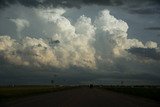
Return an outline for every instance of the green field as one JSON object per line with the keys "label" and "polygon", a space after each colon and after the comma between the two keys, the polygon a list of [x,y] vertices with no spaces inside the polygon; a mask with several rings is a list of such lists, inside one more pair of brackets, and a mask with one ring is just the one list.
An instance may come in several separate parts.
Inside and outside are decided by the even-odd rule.
{"label": "green field", "polygon": [[46,93],[50,93],[52,92],[64,90],[74,88],[72,87],[65,87],[55,86],[57,87],[51,86],[17,86],[13,87],[0,87],[0,101],[4,101],[13,100],[15,99],[29,96],[42,94]]}
{"label": "green field", "polygon": [[121,93],[131,95],[142,97],[147,98],[158,101],[160,101],[160,87],[158,86],[104,86],[103,89],[106,89],[112,91]]}

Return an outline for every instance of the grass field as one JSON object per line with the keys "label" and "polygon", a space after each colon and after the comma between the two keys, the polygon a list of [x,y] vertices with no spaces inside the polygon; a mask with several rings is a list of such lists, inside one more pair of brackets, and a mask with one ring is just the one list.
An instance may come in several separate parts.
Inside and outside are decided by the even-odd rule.
{"label": "grass field", "polygon": [[109,90],[122,93],[130,95],[138,96],[151,99],[153,100],[160,101],[160,87],[158,86],[131,86],[133,87],[129,86],[105,86],[102,88]]}
{"label": "grass field", "polygon": [[36,95],[40,94],[53,92],[58,91],[69,89],[74,88],[72,87],[62,87],[56,86],[58,87],[48,86],[16,86],[14,87],[0,87],[0,101],[4,101],[13,100],[15,99],[24,97],[29,96]]}

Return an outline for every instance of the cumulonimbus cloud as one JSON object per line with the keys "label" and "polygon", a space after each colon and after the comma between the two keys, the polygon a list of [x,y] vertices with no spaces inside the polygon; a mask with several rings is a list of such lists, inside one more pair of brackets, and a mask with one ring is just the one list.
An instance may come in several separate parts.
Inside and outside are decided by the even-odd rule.
{"label": "cumulonimbus cloud", "polygon": [[[98,60],[106,60],[113,63],[112,58],[119,57],[126,57],[129,53],[125,50],[133,47],[144,48],[157,48],[157,43],[150,41],[145,44],[145,45],[140,41],[136,39],[128,39],[127,34],[128,27],[127,23],[121,20],[116,19],[115,17],[110,14],[109,10],[104,10],[100,11],[98,15],[94,21],[90,18],[83,15],[77,19],[76,23],[72,24],[70,20],[63,16],[65,10],[61,8],[59,9],[35,9],[35,12],[39,18],[47,23],[53,24],[53,34],[48,38],[34,38],[30,36],[27,36],[19,40],[12,39],[10,36],[0,36],[0,54],[3,58],[9,62],[17,65],[34,66],[40,67],[47,66],[62,68],[66,68],[72,66],[74,66],[94,69],[97,67],[96,62]],[[22,21],[12,20],[18,25],[17,26],[18,32],[26,28],[24,27],[29,27],[29,22],[20,20]],[[22,22],[24,23],[17,24],[17,22]]]}

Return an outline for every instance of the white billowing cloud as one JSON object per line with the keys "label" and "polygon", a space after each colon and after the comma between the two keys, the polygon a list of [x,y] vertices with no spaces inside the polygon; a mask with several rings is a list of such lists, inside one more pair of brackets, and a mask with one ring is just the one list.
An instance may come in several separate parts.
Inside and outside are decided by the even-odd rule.
{"label": "white billowing cloud", "polygon": [[136,39],[128,39],[125,41],[126,43],[125,42],[126,46],[125,48],[128,49],[132,47],[139,47],[143,48],[144,46],[144,44],[140,41]]}
{"label": "white billowing cloud", "polygon": [[95,30],[96,28],[92,25],[91,18],[88,18],[83,15],[77,20],[77,21],[76,25],[75,23],[76,33],[84,35],[84,36],[87,35],[86,37],[87,37],[95,35]]}
{"label": "white billowing cloud", "polygon": [[57,8],[53,9],[47,8],[49,9],[35,9],[35,13],[40,17],[47,22],[55,22],[58,20],[56,19],[66,18],[62,16],[66,11],[62,8]]}
{"label": "white billowing cloud", "polygon": [[13,45],[15,41],[16,40],[12,40],[11,37],[7,36],[0,36],[0,51],[2,51],[9,50]]}
{"label": "white billowing cloud", "polygon": [[17,30],[17,35],[20,37],[22,35],[20,34],[23,29],[24,31],[24,28],[29,27],[30,23],[25,19],[21,19],[17,18],[18,19],[9,19],[16,24]]}
{"label": "white billowing cloud", "polygon": [[[47,20],[53,24],[54,25],[53,29],[53,33],[52,40],[53,41],[59,40],[61,42],[57,45],[52,47],[55,51],[55,53],[59,62],[62,66],[69,66],[69,65],[74,66],[78,66],[85,67],[83,66],[91,67],[95,68],[95,60],[94,56],[95,52],[94,48],[92,44],[94,40],[95,31],[94,27],[91,22],[91,19],[84,16],[81,16],[77,21],[74,27],[69,20],[63,16],[62,15],[66,11],[60,8],[61,9],[50,10],[36,11],[37,14],[45,20]],[[42,12],[46,14],[45,18],[43,13],[43,15],[41,14]],[[82,29],[87,32],[83,32],[81,31]],[[88,29],[87,31],[85,30]],[[51,43],[50,45],[52,45]],[[48,12],[49,11],[51,12]]]}
{"label": "white billowing cloud", "polygon": [[[21,41],[17,41],[13,39],[8,36],[0,36],[0,54],[6,59],[10,62],[18,65],[33,66],[39,66],[37,67],[45,66],[49,66],[61,68],[66,68],[72,66],[85,67],[93,69],[97,67],[97,62],[95,61],[100,61],[106,63],[113,64],[114,62],[113,58],[120,57],[124,57],[128,56],[128,52],[125,50],[132,47],[153,48],[157,48],[157,43],[150,41],[145,44],[145,45],[140,41],[136,39],[131,39],[127,38],[127,34],[128,26],[126,22],[119,20],[112,16],[108,10],[102,10],[93,22],[93,24],[91,18],[87,17],[83,15],[77,19],[76,23],[72,24],[70,20],[63,16],[65,10],[61,8],[55,9],[48,9],[35,9],[36,14],[40,19],[46,23],[51,24],[53,26],[52,30],[53,34],[48,38],[43,38],[24,37]],[[18,32],[21,32],[24,28],[29,27],[29,23],[27,20],[19,19],[12,19],[12,21],[16,23]]]}
{"label": "white billowing cloud", "polygon": [[[97,33],[96,35],[98,39],[100,38],[104,38],[99,40],[102,40],[98,42],[102,42],[105,46],[103,47],[106,48],[105,51],[107,51],[106,54],[110,56],[113,54],[115,55],[113,56],[123,56],[125,52],[125,49],[129,49],[131,47],[144,47],[143,43],[140,41],[136,39],[128,39],[127,37],[127,33],[128,27],[127,23],[121,20],[116,19],[114,16],[110,15],[110,13],[108,10],[104,10],[100,12],[99,15],[96,19],[94,23],[97,29]],[[102,45],[101,43],[100,45]]]}
{"label": "white billowing cloud", "polygon": [[[43,39],[39,38],[39,39],[28,37],[23,38],[22,41],[17,41],[12,39],[8,36],[7,35],[6,38],[10,38],[6,41],[2,40],[2,42],[10,43],[12,40],[17,45],[13,47],[11,46],[13,45],[9,45],[11,49],[12,48],[14,48],[14,56],[19,57],[19,58],[22,62],[26,62],[25,65],[45,66],[62,67],[76,66],[81,67],[96,68],[95,60],[94,53],[95,55],[95,50],[92,44],[93,44],[94,40],[95,33],[95,29],[91,22],[91,19],[84,16],[81,16],[77,21],[75,25],[76,26],[71,25],[70,21],[61,15],[63,11],[55,10],[56,13],[49,13],[52,14],[56,14],[54,15],[53,16],[52,23],[54,26],[53,31],[55,31],[52,37],[48,39]],[[7,58],[14,61],[13,57],[9,57]],[[85,32],[81,32],[82,29],[86,29],[82,31],[84,31],[87,29],[89,29]],[[4,35],[0,37],[5,38]],[[13,55],[9,54],[7,54],[11,56]],[[24,65],[23,63],[20,64]],[[44,18],[43,15],[42,18]],[[15,64],[17,64],[16,61]]]}
{"label": "white billowing cloud", "polygon": [[[128,27],[127,23],[121,20],[117,20],[114,16],[110,15],[110,11],[108,10],[104,10],[100,12],[99,11],[99,15],[95,21],[95,23],[96,27],[103,30],[104,31],[108,31],[110,34],[115,33],[117,32],[115,31],[121,31],[121,33],[125,33],[127,32]],[[123,35],[123,37],[125,37],[128,35],[124,34]],[[118,36],[122,36],[122,34],[120,35],[116,35]]]}
{"label": "white billowing cloud", "polygon": [[157,48],[157,43],[152,41],[147,41],[145,45],[146,48]]}
{"label": "white billowing cloud", "polygon": [[40,39],[33,38],[27,37],[25,38],[21,41],[19,43],[13,39],[12,39],[8,36],[0,36],[1,37],[0,42],[0,44],[2,44],[0,48],[0,53],[4,55],[2,56],[10,62],[19,65],[28,65],[32,66],[32,65],[40,67],[40,66],[44,66],[63,67],[75,66],[84,67],[95,68],[94,49],[89,46],[86,46],[86,43],[82,45],[80,42],[80,39],[76,38],[72,41],[71,42],[73,43],[63,44],[58,46],[57,47],[55,42],[55,46],[49,44],[48,41],[46,41],[40,38]]}
{"label": "white billowing cloud", "polygon": [[31,64],[38,66],[44,65],[51,66],[57,66],[58,64],[58,63],[54,54],[52,50],[44,40],[40,38],[40,39],[33,38],[27,37],[23,39],[22,42],[23,45],[20,48],[22,49],[18,51],[22,52],[21,53],[20,55],[23,59],[24,60],[28,61]]}
{"label": "white billowing cloud", "polygon": [[28,63],[27,62],[22,60],[20,56],[16,54],[17,48],[18,50],[18,45],[20,44],[16,43],[16,40],[12,39],[8,36],[0,36],[0,55],[2,55],[4,59],[10,62],[11,63],[19,65],[28,65]]}

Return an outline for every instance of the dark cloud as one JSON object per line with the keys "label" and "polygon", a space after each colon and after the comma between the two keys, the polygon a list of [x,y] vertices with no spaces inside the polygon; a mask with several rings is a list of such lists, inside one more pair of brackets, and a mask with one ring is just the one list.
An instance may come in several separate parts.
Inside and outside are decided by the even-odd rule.
{"label": "dark cloud", "polygon": [[156,60],[160,60],[160,52],[156,52],[158,51],[154,48],[133,48],[135,47],[128,49],[128,53],[129,52],[137,56],[138,56],[142,57]]}
{"label": "dark cloud", "polygon": [[124,3],[120,0],[1,0],[0,3],[0,7],[2,8],[8,6],[12,4],[21,3],[19,4],[29,7],[31,7],[42,6],[40,5],[45,6],[60,6],[64,7],[62,6],[67,7],[81,7],[81,5],[86,5],[84,4],[89,5],[95,4],[100,5],[111,5],[111,6],[115,5],[113,6],[117,5],[121,5]]}
{"label": "dark cloud", "polygon": [[[20,3],[22,5],[30,7],[33,7],[41,5],[46,6],[59,6],[74,7],[80,7],[82,5],[90,5],[94,4],[98,5],[102,5],[117,6],[123,5],[128,3],[131,2],[139,4],[139,0],[0,0],[0,7],[2,8],[8,6],[12,4]],[[140,4],[141,3],[144,3],[149,2],[151,4],[160,4],[159,0],[141,0]]]}
{"label": "dark cloud", "polygon": [[109,6],[120,6],[125,7],[125,10],[127,10],[132,14],[160,14],[160,1],[158,0],[0,0],[0,8],[4,8],[14,4],[20,4],[27,7],[35,7],[42,6],[46,7],[50,6],[57,7],[67,7],[69,8],[74,7],[79,8],[84,5],[92,5]]}
{"label": "dark cloud", "polygon": [[160,14],[160,9],[156,7],[152,7],[152,8],[147,9],[149,8],[145,8],[141,9],[143,8],[136,9],[132,9],[131,8],[130,13],[135,14]]}
{"label": "dark cloud", "polygon": [[128,10],[131,14],[160,14],[160,7],[159,9],[160,1],[158,0],[0,0],[0,8],[3,8],[9,6],[13,4],[17,4],[18,3],[24,6],[31,7],[43,6],[46,7],[50,6],[57,7],[57,6],[64,7],[75,7],[79,8],[84,5],[92,5],[109,6],[126,6]]}
{"label": "dark cloud", "polygon": [[148,27],[146,28],[144,29],[146,30],[160,30],[160,27]]}
{"label": "dark cloud", "polygon": [[125,7],[127,8],[124,8],[130,12],[128,13],[135,14],[140,14],[144,15],[153,14],[160,14],[160,1],[156,0],[125,0],[126,2],[125,3]]}
{"label": "dark cloud", "polygon": [[114,6],[112,5],[116,6],[123,5],[123,0],[83,0],[81,1],[85,4],[91,4],[104,5],[109,5]]}
{"label": "dark cloud", "polygon": [[0,8],[6,7],[11,5],[14,4],[20,3],[21,4],[25,6],[36,6],[41,3],[35,0],[0,0]]}

